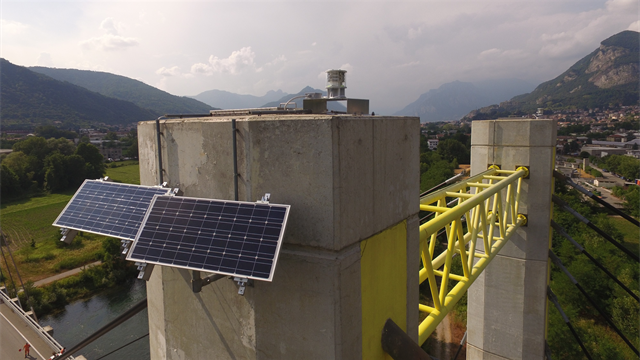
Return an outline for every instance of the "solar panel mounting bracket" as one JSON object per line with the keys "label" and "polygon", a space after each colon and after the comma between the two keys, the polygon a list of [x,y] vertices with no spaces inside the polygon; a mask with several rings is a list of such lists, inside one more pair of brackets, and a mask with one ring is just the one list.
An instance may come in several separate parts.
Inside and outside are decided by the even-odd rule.
{"label": "solar panel mounting bracket", "polygon": [[201,278],[201,272],[193,269],[192,274],[192,278],[191,282],[192,286],[192,290],[194,293],[198,293],[201,291],[202,287],[225,277],[225,275],[217,274],[211,275],[205,278]]}
{"label": "solar panel mounting bracket", "polygon": [[132,241],[124,240],[125,239],[121,240],[121,246],[122,252],[121,250],[121,255],[123,258],[124,259],[130,248]]}
{"label": "solar panel mounting bracket", "polygon": [[113,182],[113,180],[108,176],[103,177],[105,178],[100,178],[100,181],[109,182]]}
{"label": "solar panel mounting bracket", "polygon": [[138,262],[135,263],[136,266],[139,271],[139,273],[137,278],[143,280],[148,281],[150,278],[152,272],[155,265],[150,263]]}
{"label": "solar panel mounting bracket", "polygon": [[253,282],[251,279],[240,277],[234,277],[233,280],[238,286],[238,294],[242,296],[244,296],[246,286],[250,286],[253,287]]}
{"label": "solar panel mounting bracket", "polygon": [[62,235],[60,241],[67,243],[65,244],[70,244],[78,233],[78,231],[73,229],[64,228],[60,230]]}
{"label": "solar panel mounting bracket", "polygon": [[265,193],[264,197],[263,195],[261,199],[261,200],[256,201],[256,203],[267,204],[269,204],[270,198],[270,193]]}

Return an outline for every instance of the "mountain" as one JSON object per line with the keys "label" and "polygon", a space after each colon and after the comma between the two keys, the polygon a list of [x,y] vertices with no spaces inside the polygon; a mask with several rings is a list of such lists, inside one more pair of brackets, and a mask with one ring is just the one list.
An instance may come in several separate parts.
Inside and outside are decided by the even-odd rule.
{"label": "mountain", "polygon": [[207,114],[212,108],[211,106],[191,98],[176,96],[148,85],[140,81],[118,75],[102,72],[71,69],[62,69],[42,67],[30,67],[29,69],[35,72],[46,75],[54,79],[67,82],[101,94],[109,97],[132,102],[138,106],[153,111],[158,116],[166,114]]}
{"label": "mountain", "polygon": [[[270,102],[263,105],[260,107],[278,107],[281,103],[285,103],[294,97],[304,95],[307,93],[322,93],[324,97],[328,94],[324,91],[319,89],[314,89],[308,86],[296,94],[287,94],[279,99],[275,101]],[[346,107],[340,103],[335,101],[327,101],[327,107],[329,111],[335,111],[346,112]],[[292,101],[291,103],[296,103],[297,108],[303,108],[303,98],[299,98]]]}
{"label": "mountain", "polygon": [[640,81],[639,71],[640,51],[640,32],[626,30],[603,41],[598,48],[577,62],[559,76],[536,87],[533,92],[515,97],[509,101],[493,107],[472,112],[468,116],[478,118],[479,114],[519,112],[532,113],[538,108],[556,109],[569,108],[579,108],[584,109],[602,107],[607,107],[614,104],[631,105],[639,103],[638,85]]}
{"label": "mountain", "polygon": [[533,85],[518,79],[499,79],[495,80],[486,80],[475,84],[468,82],[456,81],[444,84],[437,89],[432,89],[422,95],[414,102],[408,105],[403,109],[395,113],[394,115],[419,116],[423,122],[458,120],[474,109],[491,104],[498,103],[514,96],[531,90]]}
{"label": "mountain", "polygon": [[15,65],[4,59],[0,59],[0,96],[2,103],[0,110],[0,116],[4,126],[51,124],[55,121],[60,121],[68,125],[74,124],[78,125],[99,122],[110,124],[124,124],[157,118],[157,113],[147,109],[143,109],[131,102],[108,97],[67,82],[61,82],[45,75],[34,72],[25,67]]}
{"label": "mountain", "polygon": [[260,97],[252,95],[243,95],[221,90],[208,90],[190,98],[195,99],[209,105],[224,109],[233,109],[256,108],[268,102],[274,101],[283,97],[287,96],[287,94],[280,90],[275,91],[271,90],[264,95]]}

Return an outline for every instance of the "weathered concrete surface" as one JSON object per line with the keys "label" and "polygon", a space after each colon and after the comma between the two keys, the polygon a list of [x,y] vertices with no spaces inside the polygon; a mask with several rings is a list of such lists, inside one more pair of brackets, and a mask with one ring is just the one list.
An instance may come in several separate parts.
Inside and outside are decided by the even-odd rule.
{"label": "weathered concrete surface", "polygon": [[506,170],[514,170],[519,166],[530,166],[530,179],[524,180],[522,186],[520,212],[528,216],[528,226],[519,229],[470,288],[468,292],[468,340],[467,359],[544,359],[546,308],[546,288],[548,277],[548,251],[550,243],[550,230],[552,175],[555,155],[556,123],[552,120],[509,120],[476,121],[472,125],[472,140],[471,171],[473,175],[486,170],[488,165],[495,164]]}
{"label": "weathered concrete surface", "polygon": [[[401,265],[407,272],[405,310],[408,333],[417,340],[418,267],[419,141],[419,119],[402,117],[336,116],[323,115],[263,116],[258,117],[237,117],[238,137],[239,200],[254,201],[269,191],[273,203],[291,204],[291,211],[281,253],[272,283],[256,281],[243,297],[237,295],[237,287],[230,280],[221,279],[194,295],[190,289],[190,272],[157,266],[148,285],[151,354],[153,359],[198,359],[206,355],[220,359],[264,359],[287,358],[322,359],[362,359],[361,242],[406,220],[405,251],[406,261]],[[225,199],[233,199],[232,132],[230,118],[161,120],[164,180],[183,191],[185,196]],[[141,122],[138,128],[142,185],[150,185],[158,183],[155,122]]]}

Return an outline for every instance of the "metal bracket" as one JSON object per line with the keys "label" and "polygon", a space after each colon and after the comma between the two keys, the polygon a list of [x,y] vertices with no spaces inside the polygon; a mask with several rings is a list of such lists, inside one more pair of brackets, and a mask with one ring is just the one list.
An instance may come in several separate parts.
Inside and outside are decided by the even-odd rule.
{"label": "metal bracket", "polygon": [[251,279],[238,277],[234,277],[233,280],[239,286],[238,293],[239,295],[244,296],[246,286],[254,287],[253,286],[253,282]]}
{"label": "metal bracket", "polygon": [[137,278],[143,280],[148,281],[150,278],[152,272],[155,265],[154,264],[139,262],[135,262],[136,267],[137,265],[137,270],[139,270],[139,273]]}
{"label": "metal bracket", "polygon": [[217,274],[212,275],[201,279],[201,272],[194,270],[192,273],[192,278],[191,282],[192,286],[192,290],[194,293],[198,293],[201,291],[202,287],[225,277],[225,275]]}
{"label": "metal bracket", "polygon": [[108,182],[113,182],[113,181],[109,176],[105,176],[105,177],[100,179],[101,181]]}
{"label": "metal bracket", "polygon": [[264,197],[263,195],[261,199],[262,200],[257,200],[256,203],[269,204],[270,198],[270,193],[265,193]]}
{"label": "metal bracket", "polygon": [[78,232],[79,231],[71,229],[63,228],[61,230],[62,238],[59,240],[66,243],[66,244],[70,244],[78,233]]}
{"label": "metal bracket", "polygon": [[167,184],[168,186],[168,182],[164,182],[159,186],[164,187],[168,187]]}
{"label": "metal bracket", "polygon": [[122,248],[121,255],[123,259],[124,259],[129,250],[129,246],[131,245],[132,241],[126,240],[121,240],[121,250]]}
{"label": "metal bracket", "polygon": [[180,196],[184,193],[178,188],[174,188],[171,193],[171,195],[176,196]]}

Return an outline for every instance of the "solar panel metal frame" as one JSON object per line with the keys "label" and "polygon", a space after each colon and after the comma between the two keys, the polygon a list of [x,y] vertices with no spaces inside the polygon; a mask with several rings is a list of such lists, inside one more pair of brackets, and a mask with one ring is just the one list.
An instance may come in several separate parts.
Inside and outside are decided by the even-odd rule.
{"label": "solar panel metal frame", "polygon": [[[169,195],[173,191],[169,188],[163,188],[159,186],[148,186],[132,184],[110,182],[108,181],[87,179],[83,183],[53,223],[52,225],[57,227],[92,233],[105,236],[113,237],[130,241],[135,240],[135,235],[128,237],[120,235],[116,232],[98,231],[93,229],[59,223],[61,218],[65,215],[70,206],[72,206],[77,197],[84,189],[86,184],[91,183],[100,183],[108,186],[121,187],[129,187],[149,189],[161,190],[165,193],[162,195]],[[149,204],[144,211],[146,213],[151,202],[150,200]],[[138,226],[138,230],[142,224],[142,220]],[[135,231],[136,235],[138,231]]]}
{"label": "solar panel metal frame", "polygon": [[[199,201],[242,204],[253,205],[263,205],[271,207],[280,207],[285,209],[285,213],[282,222],[282,226],[278,238],[271,268],[268,278],[235,273],[188,266],[170,264],[159,261],[150,261],[140,257],[132,257],[140,236],[143,232],[148,219],[152,212],[157,199],[166,195],[155,195],[153,200],[144,218],[137,235],[127,254],[126,259],[131,261],[191,270],[207,272],[231,276],[271,282],[273,278],[288,219],[290,209],[290,205],[239,201],[201,198],[178,196],[166,196],[170,199],[189,199]],[[211,241],[215,239],[212,236]]]}

